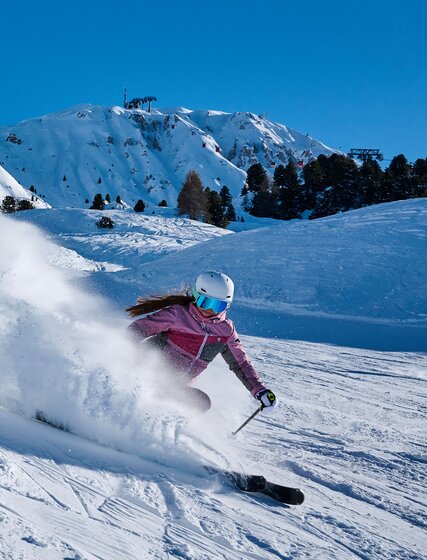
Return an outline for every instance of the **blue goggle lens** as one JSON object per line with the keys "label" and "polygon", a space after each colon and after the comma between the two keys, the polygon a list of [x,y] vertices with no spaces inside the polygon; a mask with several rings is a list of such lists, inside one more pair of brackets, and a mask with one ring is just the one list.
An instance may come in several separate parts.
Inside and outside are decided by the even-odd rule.
{"label": "blue goggle lens", "polygon": [[207,310],[211,310],[217,314],[223,312],[227,307],[227,302],[200,294],[196,296],[196,304],[200,309]]}

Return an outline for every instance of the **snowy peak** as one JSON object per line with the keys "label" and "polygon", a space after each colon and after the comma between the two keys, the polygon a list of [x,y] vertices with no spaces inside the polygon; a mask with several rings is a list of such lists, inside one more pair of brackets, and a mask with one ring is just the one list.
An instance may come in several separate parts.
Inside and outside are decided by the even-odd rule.
{"label": "snowy peak", "polygon": [[28,189],[31,184],[55,206],[87,208],[96,193],[110,194],[113,200],[119,195],[123,201],[133,206],[139,198],[155,206],[162,200],[175,207],[178,194],[189,170],[197,169],[205,186],[217,190],[226,184],[235,198],[239,195],[245,180],[247,168],[257,161],[272,171],[276,165],[293,160],[307,162],[321,153],[330,154],[333,150],[311,138],[253,113],[227,113],[219,111],[200,111],[183,108],[153,109],[150,113],[144,110],[107,107],[85,104],[41,117],[23,121],[11,127],[0,127],[0,163]]}
{"label": "snowy peak", "polygon": [[246,112],[246,113],[239,112],[231,114],[214,111],[193,111],[190,118],[202,129],[215,137],[227,159],[240,168],[247,169],[250,165],[259,162],[266,168],[272,168],[281,163],[285,164],[290,160],[301,160],[305,163],[322,153],[333,153],[332,149],[306,135],[290,129],[284,125],[273,123],[267,120],[264,116]]}

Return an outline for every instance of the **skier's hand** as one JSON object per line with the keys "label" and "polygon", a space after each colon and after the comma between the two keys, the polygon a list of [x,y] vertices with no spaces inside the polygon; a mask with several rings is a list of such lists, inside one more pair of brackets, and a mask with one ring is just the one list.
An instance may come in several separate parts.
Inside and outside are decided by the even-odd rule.
{"label": "skier's hand", "polygon": [[264,409],[269,412],[273,410],[273,409],[277,404],[277,400],[275,395],[271,390],[267,389],[262,389],[264,390],[259,391],[255,396],[256,399],[260,401],[263,406],[263,411]]}

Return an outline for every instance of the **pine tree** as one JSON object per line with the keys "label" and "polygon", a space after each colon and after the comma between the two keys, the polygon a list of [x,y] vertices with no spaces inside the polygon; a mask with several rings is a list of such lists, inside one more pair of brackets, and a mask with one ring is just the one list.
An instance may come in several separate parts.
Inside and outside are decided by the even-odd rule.
{"label": "pine tree", "polygon": [[225,216],[229,223],[230,222],[234,222],[237,220],[236,215],[235,209],[233,205],[231,205],[225,209]]}
{"label": "pine tree", "polygon": [[390,194],[392,201],[410,198],[413,196],[413,182],[411,178],[411,167],[406,158],[402,153],[393,158],[387,170],[389,171],[392,178],[392,188]]}
{"label": "pine tree", "polygon": [[34,209],[35,207],[30,200],[24,199],[22,199],[18,202],[17,211],[24,211]]}
{"label": "pine tree", "polygon": [[205,218],[205,222],[225,229],[230,221],[226,218],[221,196],[215,191],[206,188],[204,192],[207,201],[206,206]]}
{"label": "pine tree", "polygon": [[316,206],[310,218],[316,218],[334,214],[340,211],[346,211],[352,208],[360,207],[360,196],[358,192],[358,169],[356,164],[351,158],[338,154],[333,154],[328,158],[324,156],[319,156],[318,161],[320,160],[322,169],[327,177],[329,184],[327,188],[323,190],[322,194],[317,196]]}
{"label": "pine tree", "polygon": [[220,194],[223,209],[227,218],[229,222],[232,221],[236,221],[236,215],[234,207],[232,203],[232,197],[228,187],[224,185],[221,189]]}
{"label": "pine tree", "polygon": [[177,205],[179,215],[187,214],[190,219],[198,220],[205,214],[207,205],[206,196],[204,192],[200,177],[196,171],[190,170],[188,174],[181,190],[178,196]]}
{"label": "pine tree", "polygon": [[223,207],[226,208],[232,204],[232,197],[230,191],[227,186],[224,185],[221,189],[219,194],[221,198],[221,202]]}
{"label": "pine tree", "polygon": [[258,192],[261,190],[265,189],[268,184],[268,177],[266,171],[260,163],[258,163],[250,166],[247,171],[247,178],[246,182],[248,191],[251,192]]}
{"label": "pine tree", "polygon": [[358,167],[352,158],[338,154],[332,154],[329,158],[331,165],[331,183],[336,191],[338,210],[345,211],[354,208],[360,207],[360,196],[358,190]]}
{"label": "pine tree", "polygon": [[337,199],[337,194],[334,187],[330,186],[325,189],[320,193],[318,195],[316,199],[316,205],[309,219],[314,219],[331,215],[336,214],[339,210],[339,202]]}
{"label": "pine tree", "polygon": [[275,193],[275,200],[277,208],[277,214],[279,218],[287,220],[292,219],[299,218],[301,211],[301,203],[300,201],[301,191],[299,183],[297,169],[294,162],[290,161],[283,169],[280,169],[278,173],[275,173],[275,183],[278,187]]}
{"label": "pine tree", "polygon": [[113,229],[115,224],[115,223],[110,217],[104,216],[96,223],[96,225],[97,227],[102,229]]}
{"label": "pine tree", "polygon": [[109,194],[107,193],[105,198],[106,202],[110,204],[111,203],[111,199]]}
{"label": "pine tree", "polygon": [[377,192],[377,197],[374,203],[380,203],[389,202],[394,200],[394,179],[393,175],[389,169],[387,168],[384,172],[381,179]]}
{"label": "pine tree", "polygon": [[286,182],[286,175],[285,168],[283,164],[279,164],[275,169],[274,172],[273,179],[276,186],[279,187],[285,186]]}
{"label": "pine tree", "polygon": [[90,209],[100,210],[104,210],[105,204],[104,205],[104,200],[101,193],[97,193],[94,198],[91,207],[90,205]]}
{"label": "pine tree", "polygon": [[[332,169],[334,162],[331,158],[331,156],[327,156],[323,154],[320,154],[317,159],[320,169],[324,177],[324,185],[327,186],[332,183]],[[339,157],[345,157],[344,155]],[[335,155],[337,154],[332,154]]]}
{"label": "pine tree", "polygon": [[400,155],[394,156],[389,166],[390,170],[395,177],[404,177],[408,176],[411,169],[411,167],[406,158],[403,154],[398,154]]}
{"label": "pine tree", "polygon": [[243,203],[244,209],[254,216],[261,217],[269,217],[273,214],[274,202],[267,173],[261,164],[257,163],[249,167],[247,171],[247,178],[245,187],[242,189]]}
{"label": "pine tree", "polygon": [[134,211],[139,213],[144,212],[146,206],[143,200],[139,199],[135,205],[134,207]]}
{"label": "pine tree", "polygon": [[411,173],[413,185],[413,195],[416,197],[427,196],[427,158],[424,159],[420,158],[415,161],[415,162],[412,168]]}
{"label": "pine tree", "polygon": [[381,184],[383,177],[383,173],[381,168],[377,161],[369,159],[363,163],[358,172],[358,190],[360,197],[361,206],[367,206],[379,202]]}
{"label": "pine tree", "polygon": [[303,178],[304,184],[302,191],[303,205],[305,209],[313,209],[316,205],[317,195],[322,192],[327,185],[324,171],[317,159],[305,165],[303,169]]}
{"label": "pine tree", "polygon": [[267,175],[264,176],[263,182],[259,189],[254,193],[252,201],[252,205],[249,211],[251,215],[259,217],[271,217],[275,215],[275,209],[276,201],[274,196],[271,190],[269,181]]}
{"label": "pine tree", "polygon": [[8,195],[3,199],[1,207],[2,212],[7,213],[12,213],[16,211],[16,201],[14,197],[9,195]]}
{"label": "pine tree", "polygon": [[383,173],[377,192],[377,196],[375,202],[380,203],[394,201],[409,198],[413,195],[413,178],[411,175],[412,170],[404,155],[402,154],[394,157],[389,165]]}
{"label": "pine tree", "polygon": [[116,203],[119,204],[121,204],[122,203],[120,195],[117,195],[116,199]]}

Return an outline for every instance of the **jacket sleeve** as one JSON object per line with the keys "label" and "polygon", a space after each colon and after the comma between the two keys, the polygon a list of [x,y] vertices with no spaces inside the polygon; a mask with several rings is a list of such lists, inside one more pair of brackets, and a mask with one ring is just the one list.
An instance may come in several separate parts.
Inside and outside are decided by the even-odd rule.
{"label": "jacket sleeve", "polygon": [[233,332],[224,349],[222,355],[228,365],[238,378],[254,397],[260,391],[266,388],[255,369],[251,363],[238,337],[237,333],[233,326]]}
{"label": "jacket sleeve", "polygon": [[144,339],[168,331],[175,321],[175,309],[173,305],[136,320],[128,326],[129,332],[137,339]]}

